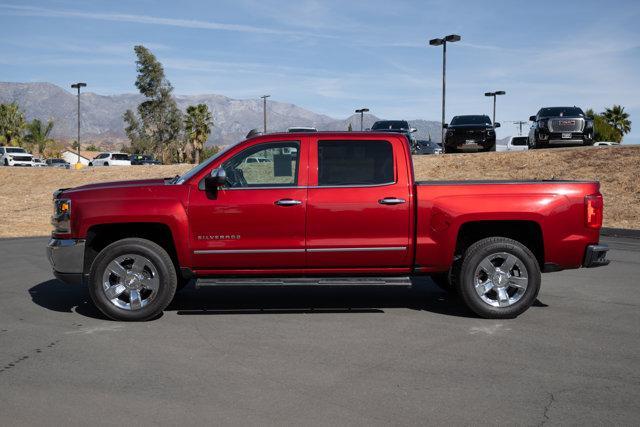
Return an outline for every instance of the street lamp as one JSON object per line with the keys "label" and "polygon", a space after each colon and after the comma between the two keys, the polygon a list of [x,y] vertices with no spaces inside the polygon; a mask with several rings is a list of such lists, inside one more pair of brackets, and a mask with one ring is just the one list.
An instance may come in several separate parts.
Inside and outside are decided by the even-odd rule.
{"label": "street lamp", "polygon": [[493,121],[495,127],[496,109],[496,97],[500,95],[504,95],[507,93],[504,91],[496,91],[494,92],[487,92],[486,91],[485,96],[489,97],[493,97]]}
{"label": "street lamp", "polygon": [[267,117],[266,108],[267,98],[271,97],[269,96],[271,95],[262,95],[264,96],[259,97],[263,99],[263,116],[264,132],[266,135],[267,131]]}
{"label": "street lamp", "polygon": [[359,118],[361,118],[360,123],[361,121],[361,129],[359,130],[363,131],[363,116],[365,112],[369,112],[370,110],[367,108],[360,108],[362,109],[357,109],[356,108],[355,113],[359,113],[361,117]]}
{"label": "street lamp", "polygon": [[87,86],[87,84],[82,82],[77,83],[73,84],[72,83],[71,88],[77,89],[77,101],[78,105],[77,110],[77,131],[78,129],[77,144],[78,144],[77,151],[78,158],[75,167],[76,169],[80,169],[82,166],[80,159],[80,89]]}
{"label": "street lamp", "polygon": [[442,142],[444,142],[445,107],[446,85],[446,47],[448,42],[456,42],[461,40],[461,36],[453,34],[440,38],[433,39],[429,41],[429,45],[434,46],[443,46],[443,62],[442,85],[442,117],[441,121],[442,129]]}

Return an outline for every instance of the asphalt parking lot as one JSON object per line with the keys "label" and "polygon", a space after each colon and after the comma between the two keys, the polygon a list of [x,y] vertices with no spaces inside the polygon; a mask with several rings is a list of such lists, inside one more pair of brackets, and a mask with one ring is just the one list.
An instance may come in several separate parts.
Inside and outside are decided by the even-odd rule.
{"label": "asphalt parking lot", "polygon": [[410,289],[343,288],[249,289],[245,288],[185,289],[160,319],[146,323],[119,323],[106,320],[92,307],[85,289],[66,285],[53,279],[44,252],[46,238],[0,240],[0,267],[3,296],[0,300],[0,424],[203,424],[403,424],[636,424],[640,416],[640,240],[602,239],[610,244],[612,264],[604,268],[575,270],[544,275],[538,303],[517,319],[496,321],[475,318],[454,298],[442,293],[428,279]]}

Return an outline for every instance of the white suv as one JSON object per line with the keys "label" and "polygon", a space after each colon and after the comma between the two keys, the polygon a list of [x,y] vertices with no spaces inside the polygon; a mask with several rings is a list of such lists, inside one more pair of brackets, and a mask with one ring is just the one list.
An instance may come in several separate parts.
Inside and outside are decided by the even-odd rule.
{"label": "white suv", "polygon": [[125,153],[113,152],[108,152],[104,153],[101,153],[89,162],[89,166],[131,166],[130,155]]}
{"label": "white suv", "polygon": [[33,156],[20,147],[8,147],[2,146],[0,149],[0,163],[4,166],[32,166],[33,162],[32,163]]}

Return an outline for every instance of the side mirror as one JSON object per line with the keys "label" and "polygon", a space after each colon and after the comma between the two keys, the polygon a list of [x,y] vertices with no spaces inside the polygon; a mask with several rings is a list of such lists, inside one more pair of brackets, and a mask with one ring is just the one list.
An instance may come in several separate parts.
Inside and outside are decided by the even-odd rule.
{"label": "side mirror", "polygon": [[494,123],[494,128],[498,128],[502,125],[498,122]]}
{"label": "side mirror", "polygon": [[210,175],[206,177],[204,181],[205,185],[205,191],[210,192],[215,192],[220,187],[226,184],[227,178],[225,170],[222,168],[216,168],[211,171]]}
{"label": "side mirror", "polygon": [[442,127],[445,129],[447,129],[449,126],[446,122]]}
{"label": "side mirror", "polygon": [[410,128],[410,133],[414,133],[418,131],[417,130],[416,128]]}
{"label": "side mirror", "polygon": [[534,115],[535,116],[530,116],[529,119],[529,121],[535,122],[536,120],[536,116]]}

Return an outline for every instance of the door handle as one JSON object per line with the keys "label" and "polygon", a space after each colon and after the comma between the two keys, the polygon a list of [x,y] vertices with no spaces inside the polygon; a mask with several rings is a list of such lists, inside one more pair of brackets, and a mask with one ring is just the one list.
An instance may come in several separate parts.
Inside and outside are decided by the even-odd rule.
{"label": "door handle", "polygon": [[301,205],[303,201],[291,199],[281,199],[274,202],[274,203],[279,206],[292,206]]}
{"label": "door handle", "polygon": [[393,205],[402,204],[406,202],[406,200],[404,199],[392,197],[387,197],[389,198],[384,198],[379,200],[378,202],[379,204],[388,205]]}

